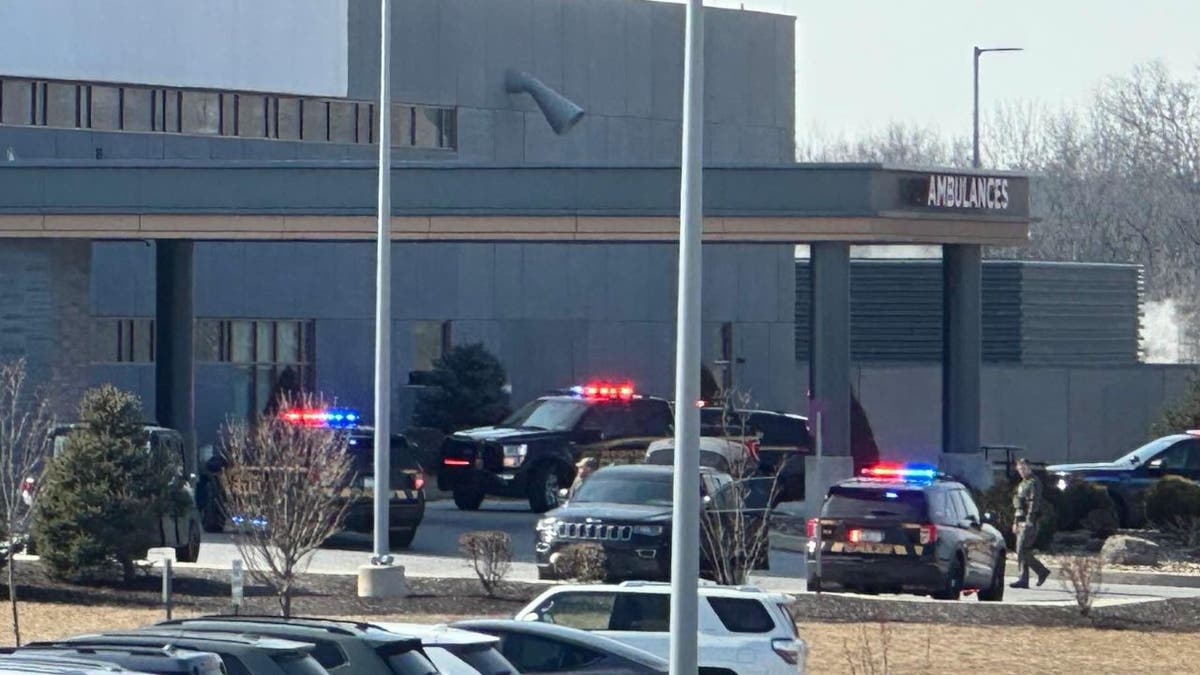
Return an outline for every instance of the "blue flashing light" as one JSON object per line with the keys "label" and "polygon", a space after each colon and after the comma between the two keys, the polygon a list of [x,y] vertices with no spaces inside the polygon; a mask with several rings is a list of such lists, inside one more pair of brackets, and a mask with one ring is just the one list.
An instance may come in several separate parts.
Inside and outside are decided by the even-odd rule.
{"label": "blue flashing light", "polygon": [[861,473],[866,477],[914,482],[930,482],[937,478],[938,473],[937,469],[928,465],[910,464],[908,465],[880,465],[864,468]]}

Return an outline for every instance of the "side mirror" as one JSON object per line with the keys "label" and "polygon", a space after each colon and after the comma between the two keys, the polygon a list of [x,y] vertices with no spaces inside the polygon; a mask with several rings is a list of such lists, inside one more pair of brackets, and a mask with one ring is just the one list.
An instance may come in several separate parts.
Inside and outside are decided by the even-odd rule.
{"label": "side mirror", "polygon": [[1163,464],[1163,460],[1161,459],[1155,459],[1151,461],[1146,466],[1151,469],[1161,469]]}

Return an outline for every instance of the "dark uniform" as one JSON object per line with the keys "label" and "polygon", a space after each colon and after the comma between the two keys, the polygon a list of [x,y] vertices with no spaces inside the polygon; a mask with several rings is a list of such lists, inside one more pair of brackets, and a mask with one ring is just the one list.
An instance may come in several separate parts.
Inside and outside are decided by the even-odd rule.
{"label": "dark uniform", "polygon": [[1038,576],[1037,585],[1041,585],[1050,572],[1033,554],[1033,547],[1037,537],[1038,520],[1041,514],[1042,496],[1042,483],[1035,475],[1021,481],[1013,496],[1016,549],[1019,568],[1019,579],[1013,586],[1028,586],[1030,569]]}

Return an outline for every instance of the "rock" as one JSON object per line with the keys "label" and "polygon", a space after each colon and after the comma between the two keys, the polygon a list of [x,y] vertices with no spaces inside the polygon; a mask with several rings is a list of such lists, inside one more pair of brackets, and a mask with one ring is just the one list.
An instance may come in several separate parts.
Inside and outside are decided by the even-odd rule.
{"label": "rock", "polygon": [[1161,548],[1158,544],[1141,538],[1124,535],[1110,536],[1105,542],[1101,550],[1101,556],[1104,563],[1110,565],[1131,565],[1154,566],[1159,564],[1161,557]]}

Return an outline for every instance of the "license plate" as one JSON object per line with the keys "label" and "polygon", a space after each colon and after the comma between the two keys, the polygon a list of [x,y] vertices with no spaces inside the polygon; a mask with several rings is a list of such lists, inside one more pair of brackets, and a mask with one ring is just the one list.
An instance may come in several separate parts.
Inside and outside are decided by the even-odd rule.
{"label": "license plate", "polygon": [[887,554],[893,553],[894,549],[891,545],[887,545],[875,543],[864,543],[856,544],[848,543],[844,545],[843,552],[848,553]]}
{"label": "license plate", "polygon": [[883,532],[876,530],[862,530],[861,532],[860,541],[866,543],[878,543],[883,541]]}

